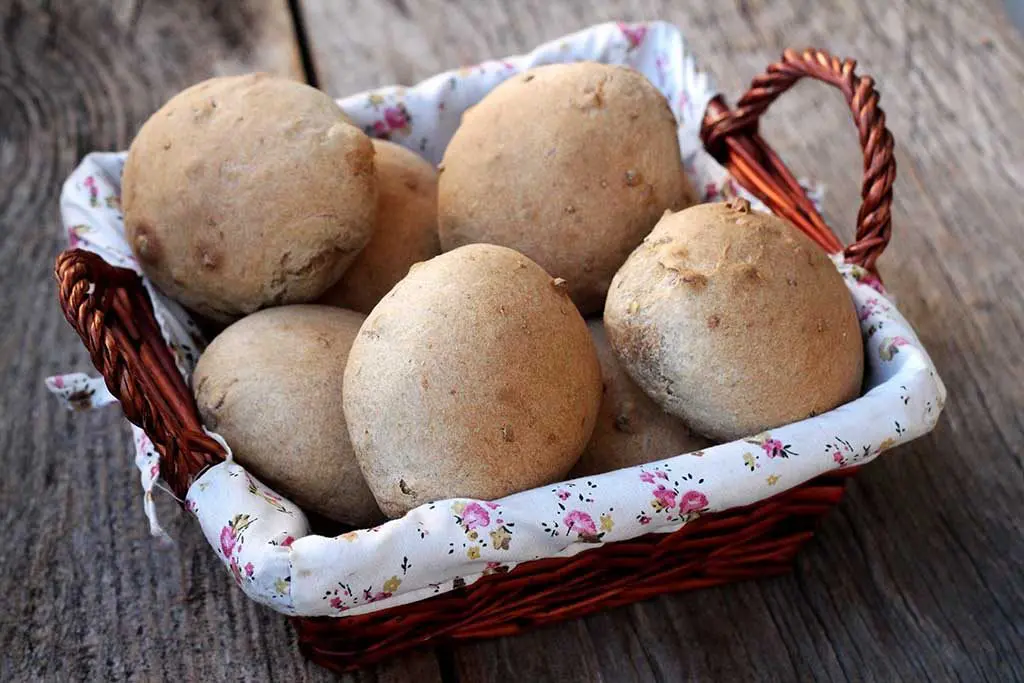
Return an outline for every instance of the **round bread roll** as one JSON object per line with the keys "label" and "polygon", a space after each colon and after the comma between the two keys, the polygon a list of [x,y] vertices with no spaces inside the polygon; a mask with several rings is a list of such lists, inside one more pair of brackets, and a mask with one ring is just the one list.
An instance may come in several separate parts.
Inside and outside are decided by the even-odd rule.
{"label": "round bread roll", "polygon": [[825,252],[786,220],[751,210],[748,201],[739,198],[729,203],[706,204],[665,216],[615,275],[603,317],[609,340],[630,376],[665,410],[683,419],[694,431],[719,441],[734,440],[827,411],[859,395],[863,372],[863,348],[857,317],[849,291]]}
{"label": "round bread roll", "polygon": [[368,313],[399,280],[403,278],[414,263],[427,260],[440,253],[437,225],[437,175],[432,165],[413,152],[394,143],[373,139],[375,165],[379,192],[376,228],[369,242],[338,282],[325,293],[319,302]]}
{"label": "round bread roll", "polygon": [[314,300],[336,281],[369,240],[375,222],[377,201],[372,144],[327,95],[301,83],[260,74],[214,78],[180,92],[146,122],[132,143],[123,174],[122,197],[127,238],[145,274],[168,295],[211,319],[226,322],[268,306]]}
{"label": "round bread roll", "polygon": [[344,404],[350,433],[362,471],[384,514],[394,518],[421,504],[450,497],[492,499],[562,479],[577,460],[592,432],[599,405],[602,385],[598,360],[584,321],[565,292],[564,280],[554,279],[527,257],[504,247],[480,244],[460,248],[418,265],[372,310],[353,345],[345,375]]}
{"label": "round bread roll", "polygon": [[199,411],[207,428],[222,435],[231,448],[235,459],[261,480],[302,507],[335,521],[365,528],[383,519],[357,464],[348,435],[342,405],[343,376],[350,349],[365,316],[328,306],[292,305],[263,310],[238,321],[218,335],[201,356],[192,379]]}
{"label": "round bread roll", "polygon": [[443,251],[470,243],[483,242],[507,246],[522,252],[547,270],[567,279],[573,301],[584,315],[599,312],[614,273],[667,209],[680,209],[693,203],[695,197],[685,177],[677,140],[676,121],[663,95],[640,73],[625,67],[587,62],[536,67],[501,84],[464,115],[462,122],[444,153],[439,184],[439,231]]}
{"label": "round bread roll", "polygon": [[709,441],[692,433],[680,419],[667,413],[644,393],[632,380],[622,367],[609,344],[601,320],[592,320],[587,323],[599,358],[603,380],[603,395],[594,431],[582,455],[570,474],[570,478],[594,475],[664,459],[705,448],[713,444]]}

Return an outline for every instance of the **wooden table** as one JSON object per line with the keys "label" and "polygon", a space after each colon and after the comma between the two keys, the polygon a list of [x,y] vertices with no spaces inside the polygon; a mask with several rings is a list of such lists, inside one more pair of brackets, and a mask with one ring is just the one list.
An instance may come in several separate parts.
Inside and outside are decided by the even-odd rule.
{"label": "wooden table", "polygon": [[[178,546],[164,549],[148,537],[127,429],[116,411],[68,415],[45,393],[42,377],[89,365],[84,351],[58,311],[49,268],[63,244],[56,204],[62,180],[86,151],[124,149],[144,119],[176,90],[211,75],[262,69],[314,82],[335,96],[394,82],[410,83],[441,70],[528,49],[540,41],[607,19],[663,18],[677,23],[731,98],[786,46],[817,45],[860,59],[861,71],[876,76],[898,145],[893,244],[881,264],[886,281],[932,353],[951,394],[945,415],[935,433],[868,466],[787,577],[658,599],[516,637],[416,654],[352,676],[352,680],[478,681],[883,680],[1024,680],[1024,206],[1024,45],[996,0],[785,0],[577,0],[553,3],[463,0],[171,2],[5,0],[0,6],[0,350],[0,394],[0,678],[7,680],[320,680],[328,674],[301,661],[287,620],[246,600],[192,525],[165,500],[162,511]],[[838,94],[808,83],[783,98],[770,114],[763,133],[796,171],[828,183],[827,218],[849,234],[857,203],[861,163],[853,129]]]}

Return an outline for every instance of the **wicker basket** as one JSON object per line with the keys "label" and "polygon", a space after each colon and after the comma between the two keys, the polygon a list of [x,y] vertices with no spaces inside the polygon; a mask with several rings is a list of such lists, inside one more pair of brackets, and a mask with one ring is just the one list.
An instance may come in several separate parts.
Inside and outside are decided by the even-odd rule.
{"label": "wicker basket", "polygon": [[[340,672],[382,660],[408,648],[514,634],[537,625],[568,619],[661,594],[786,572],[802,544],[810,540],[818,519],[841,500],[847,470],[839,470],[749,507],[705,516],[671,534],[655,534],[609,544],[569,557],[537,560],[433,598],[362,615],[339,618],[293,618],[303,653],[317,663]],[[873,270],[890,237],[891,190],[896,173],[892,142],[872,79],[855,75],[853,61],[838,59],[823,51],[810,49],[802,52],[788,51],[755,80],[734,110],[717,97],[707,108],[701,135],[707,150],[727,167],[733,177],[777,214],[791,220],[830,253],[844,251],[847,260]],[[161,475],[174,494],[183,499],[193,479],[224,456],[220,445],[202,430],[194,401],[160,334],[148,295],[135,272],[111,266],[93,253],[72,249],[58,256],[55,269],[61,306],[129,420],[145,430],[161,455]],[[758,133],[758,119],[770,104],[804,76],[833,85],[843,93],[857,126],[865,161],[855,243],[843,249],[798,183]]]}

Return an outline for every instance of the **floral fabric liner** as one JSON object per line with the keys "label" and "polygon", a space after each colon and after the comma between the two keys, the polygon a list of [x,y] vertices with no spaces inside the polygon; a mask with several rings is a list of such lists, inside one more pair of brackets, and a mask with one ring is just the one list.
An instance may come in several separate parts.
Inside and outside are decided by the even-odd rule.
{"label": "floral fabric liner", "polygon": [[[825,414],[745,439],[641,466],[538,488],[494,501],[454,499],[421,506],[399,519],[336,537],[311,536],[305,515],[293,504],[262,484],[231,459],[206,471],[189,489],[186,505],[237,582],[250,597],[288,615],[343,616],[384,609],[436,595],[539,558],[573,555],[597,546],[650,533],[671,533],[699,516],[757,502],[831,470],[863,464],[888,449],[932,430],[944,405],[945,390],[919,340],[872,274],[834,258],[851,292],[861,322],[866,354],[865,394],[858,399]],[[339,100],[341,107],[372,136],[390,138],[437,164],[464,111],[504,79],[537,64],[583,60],[627,64],[644,73],[665,94],[679,123],[679,142],[685,168],[705,201],[741,194],[763,211],[765,207],[737,186],[724,169],[704,151],[699,138],[700,119],[715,90],[709,77],[699,71],[675,26],[654,22],[642,24],[604,24],[546,44],[528,54],[441,74],[410,88],[385,88]],[[139,270],[124,237],[119,195],[124,153],[89,154],[66,182],[60,203],[70,245],[94,251],[113,264]],[[188,379],[205,341],[185,310],[147,284],[160,327],[181,372]],[[72,407],[82,409],[114,402],[102,381],[78,373],[49,378],[46,385]],[[145,434],[133,427],[146,511],[154,534],[162,534],[151,502],[159,476],[159,458]]]}

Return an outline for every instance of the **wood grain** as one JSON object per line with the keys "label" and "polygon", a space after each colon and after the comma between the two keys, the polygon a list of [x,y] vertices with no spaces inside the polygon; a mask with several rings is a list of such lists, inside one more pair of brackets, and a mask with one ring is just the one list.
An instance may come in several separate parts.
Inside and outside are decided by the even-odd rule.
{"label": "wood grain", "polygon": [[[495,0],[298,0],[311,62],[320,85],[336,96],[386,83],[412,83],[440,70],[514,52],[599,21],[662,18],[678,23],[730,99],[785,47],[811,44],[861,59],[861,71],[876,76],[896,141],[900,174],[895,190],[893,244],[880,264],[887,282],[935,358],[952,397],[937,432],[867,467],[789,577],[661,598],[516,637],[414,655],[357,675],[351,680],[414,681],[940,680],[1024,680],[1024,417],[1024,202],[1020,198],[1024,175],[1024,45],[994,0],[783,0],[581,0],[506,4]],[[56,208],[60,183],[82,155],[94,149],[123,149],[141,122],[177,89],[210,75],[260,69],[302,78],[301,63],[286,0],[122,2],[0,2],[0,279],[0,378],[0,595],[0,679],[153,680],[328,680],[327,674],[302,662],[286,620],[249,602],[232,584],[193,525],[163,504],[177,547],[162,549],[148,538],[126,430],[116,411],[73,415],[60,411],[41,386],[44,375],[89,366],[84,352],[59,314],[48,272],[62,244]],[[782,97],[763,124],[764,135],[795,170],[828,183],[827,218],[847,236],[856,211],[861,159],[849,117],[837,94],[809,83]]]}
{"label": "wood grain", "polygon": [[[290,624],[278,614],[252,604],[238,590],[208,548],[198,528],[165,501],[161,508],[178,547],[162,548],[148,537],[127,427],[116,410],[87,414],[66,414],[46,393],[41,379],[62,370],[92,370],[82,346],[59,312],[51,272],[54,257],[65,244],[56,207],[61,182],[88,151],[123,149],[146,117],[179,89],[208,76],[260,69],[302,79],[291,18],[284,0],[249,0],[245,2],[105,3],[81,2],[0,2],[0,272],[4,295],[0,299],[0,452],[0,681],[52,680],[330,680],[328,673],[301,660]],[[439,680],[436,659],[429,652],[349,678],[362,681]]]}
{"label": "wood grain", "polygon": [[[453,653],[457,678],[464,681],[871,680],[1024,680],[1024,535],[1024,471],[1021,460],[1024,449],[1024,341],[1024,200],[1024,125],[1018,113],[1024,105],[1024,45],[995,2],[924,0],[894,4],[879,0],[696,1],[590,0],[515,3],[430,0],[365,4],[302,0],[309,48],[321,87],[338,96],[382,84],[415,82],[441,70],[530,49],[535,44],[600,21],[660,18],[675,22],[733,102],[751,78],[788,47],[819,46],[860,59],[862,72],[876,76],[896,141],[900,176],[895,189],[893,244],[880,264],[888,284],[935,358],[952,398],[937,432],[868,467],[790,577],[663,598],[518,637],[460,647]],[[861,161],[855,131],[837,93],[804,83],[778,101],[763,124],[764,135],[796,172],[813,176],[828,185],[827,218],[849,239],[857,207]]]}

